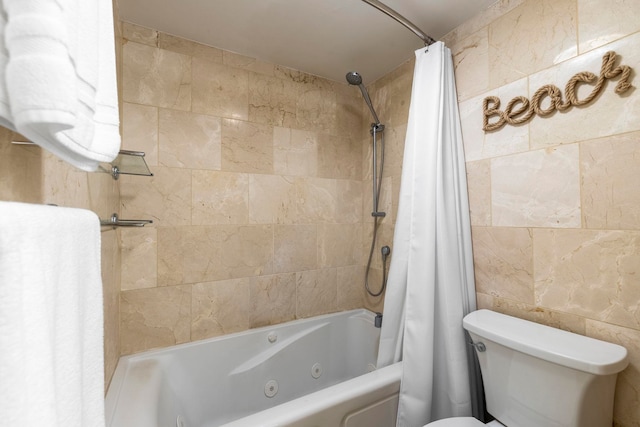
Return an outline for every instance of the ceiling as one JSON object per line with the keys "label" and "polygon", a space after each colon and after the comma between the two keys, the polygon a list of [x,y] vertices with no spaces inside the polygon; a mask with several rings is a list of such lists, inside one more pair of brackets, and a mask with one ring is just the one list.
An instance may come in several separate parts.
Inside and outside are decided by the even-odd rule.
{"label": "ceiling", "polygon": [[[341,82],[348,71],[358,71],[363,77],[365,84],[375,81],[411,57],[414,51],[424,45],[421,39],[399,23],[361,0],[118,0],[120,15],[123,20],[170,34]],[[398,12],[436,40],[495,2],[497,0],[382,0],[385,4]]]}

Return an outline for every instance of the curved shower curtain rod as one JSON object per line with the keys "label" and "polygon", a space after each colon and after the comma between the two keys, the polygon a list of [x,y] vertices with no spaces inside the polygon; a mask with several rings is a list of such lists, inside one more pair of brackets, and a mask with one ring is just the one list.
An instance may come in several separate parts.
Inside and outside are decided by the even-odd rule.
{"label": "curved shower curtain rod", "polygon": [[383,3],[377,0],[361,0],[384,13],[403,25],[424,41],[426,47],[436,42],[437,41],[425,33],[419,28],[400,14],[394,10]]}

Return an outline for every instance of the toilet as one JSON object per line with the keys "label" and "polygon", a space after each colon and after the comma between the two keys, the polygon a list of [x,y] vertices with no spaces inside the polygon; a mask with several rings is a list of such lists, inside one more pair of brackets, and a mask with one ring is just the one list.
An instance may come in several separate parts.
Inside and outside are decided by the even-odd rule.
{"label": "toilet", "polygon": [[463,326],[471,335],[479,360],[483,379],[487,410],[496,420],[486,424],[470,417],[447,418],[427,424],[428,427],[584,427],[612,427],[613,401],[617,374],[628,365],[627,351],[624,347],[487,310],[478,310],[467,315],[463,320]]}

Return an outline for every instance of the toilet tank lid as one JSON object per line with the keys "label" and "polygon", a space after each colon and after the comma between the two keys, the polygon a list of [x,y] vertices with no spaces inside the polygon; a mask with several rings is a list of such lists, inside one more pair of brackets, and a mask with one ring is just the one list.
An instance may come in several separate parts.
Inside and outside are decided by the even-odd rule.
{"label": "toilet tank lid", "polygon": [[554,363],[575,369],[599,375],[615,374],[623,370],[628,364],[627,350],[622,346],[539,324],[522,319],[483,309],[468,314],[462,321],[465,329],[479,336],[520,352]]}

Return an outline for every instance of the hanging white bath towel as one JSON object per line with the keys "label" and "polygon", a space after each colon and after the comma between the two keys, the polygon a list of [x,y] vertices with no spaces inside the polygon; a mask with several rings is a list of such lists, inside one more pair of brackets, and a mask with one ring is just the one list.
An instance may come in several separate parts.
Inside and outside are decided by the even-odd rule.
{"label": "hanging white bath towel", "polygon": [[451,416],[470,416],[472,411],[465,337],[462,322],[464,315],[475,309],[475,290],[464,156],[451,53],[440,41],[416,52],[416,62],[405,144],[399,201],[393,245],[394,251],[388,279],[378,361],[379,367],[403,360],[403,367],[397,423],[397,427],[420,427],[431,421]]}
{"label": "hanging white bath towel", "polygon": [[100,275],[100,221],[94,213],[86,210],[8,202],[0,202],[0,425],[22,427],[104,427],[103,307],[102,286]]}
{"label": "hanging white bath towel", "polygon": [[82,170],[95,171],[99,162],[110,162],[117,156],[120,146],[112,0],[0,0],[0,124],[23,135],[30,140]]}

